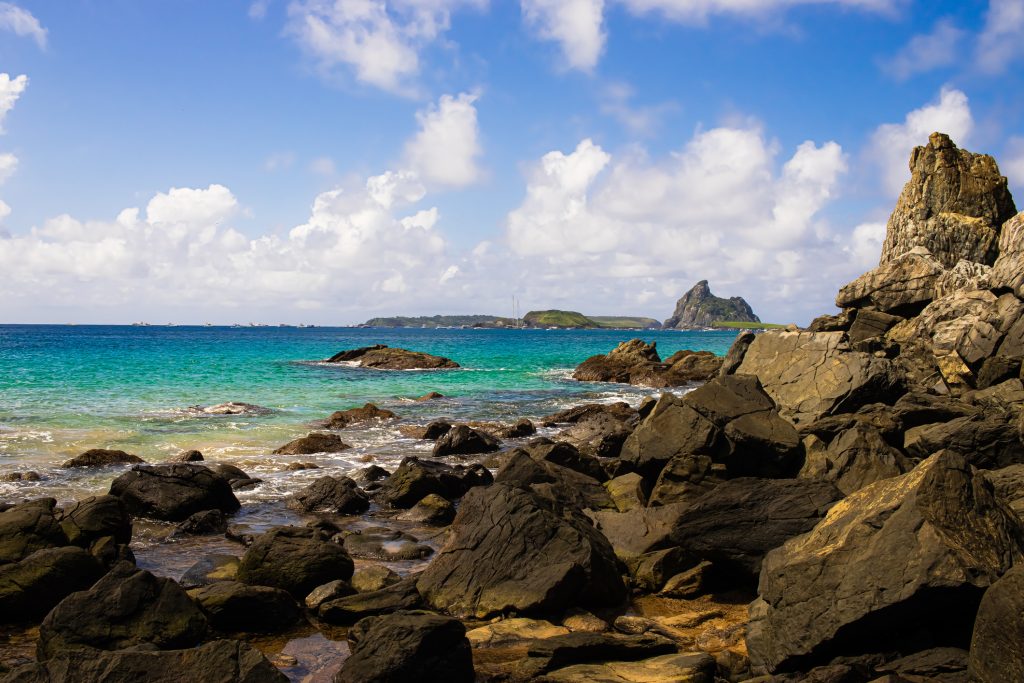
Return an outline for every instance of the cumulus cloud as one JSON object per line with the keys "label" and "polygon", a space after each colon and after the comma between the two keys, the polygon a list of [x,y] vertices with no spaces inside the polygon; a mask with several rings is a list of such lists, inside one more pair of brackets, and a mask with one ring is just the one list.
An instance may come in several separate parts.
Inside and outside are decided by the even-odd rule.
{"label": "cumulus cloud", "polygon": [[14,154],[8,153],[2,153],[0,156],[0,185],[6,182],[15,172],[18,164],[18,159]]}
{"label": "cumulus cloud", "polygon": [[878,265],[886,232],[886,223],[880,222],[871,222],[858,225],[853,230],[848,245],[844,248],[853,265],[858,269],[866,271],[872,269]]}
{"label": "cumulus cloud", "polygon": [[1007,176],[1009,183],[1012,187],[1024,190],[1024,137],[1020,136],[1014,136],[1009,139],[1006,145],[1003,153],[999,158],[1000,169]]}
{"label": "cumulus cloud", "polygon": [[[572,152],[553,151],[543,156],[530,174],[523,203],[509,214],[506,225],[507,248],[524,259],[513,267],[527,270],[533,286],[581,299],[605,298],[605,306],[636,307],[658,296],[674,299],[699,279],[710,279],[719,290],[740,292],[763,305],[773,300],[777,305],[801,292],[820,298],[827,261],[816,254],[828,249],[833,262],[842,262],[840,241],[831,234],[819,215],[835,195],[848,163],[839,144],[804,142],[779,166],[779,148],[754,124],[739,127],[722,127],[699,132],[681,149],[665,158],[652,160],[640,151],[616,158],[589,139],[582,140]],[[833,274],[837,284],[850,273]],[[784,307],[800,308],[787,300]],[[820,308],[821,300],[807,302]]]}
{"label": "cumulus cloud", "polygon": [[620,123],[631,133],[638,136],[652,136],[657,132],[664,117],[680,108],[674,103],[668,102],[650,106],[638,106],[630,103],[635,94],[634,89],[629,84],[621,82],[613,82],[604,88],[600,108],[601,112],[612,117]]}
{"label": "cumulus cloud", "polygon": [[905,80],[912,76],[955,64],[961,57],[960,46],[966,32],[956,27],[950,19],[942,19],[936,23],[931,33],[915,35],[897,54],[882,64],[885,70],[898,80]]}
{"label": "cumulus cloud", "polygon": [[405,147],[406,164],[431,186],[464,187],[477,181],[481,174],[477,163],[482,151],[480,143],[476,109],[474,105],[478,95],[464,93],[456,96],[443,95],[437,104],[417,113],[418,131]]}
{"label": "cumulus cloud", "polygon": [[45,49],[47,42],[47,31],[40,23],[36,17],[27,10],[13,3],[7,2],[0,2],[0,30],[10,31],[19,36],[28,37],[34,40],[40,49]]}
{"label": "cumulus cloud", "polygon": [[0,73],[0,133],[4,132],[3,125],[6,115],[11,111],[28,84],[28,76],[22,75],[12,79],[8,73]]}
{"label": "cumulus cloud", "polygon": [[892,14],[908,3],[904,0],[619,0],[628,10],[635,14],[655,13],[669,20],[689,24],[704,24],[714,15],[730,15],[744,17],[761,17],[797,6],[806,5],[828,5],[887,14]]}
{"label": "cumulus cloud", "polygon": [[930,134],[935,131],[946,133],[961,147],[968,142],[974,126],[973,118],[967,97],[962,91],[944,86],[936,101],[908,113],[903,122],[884,124],[878,127],[871,136],[869,152],[880,168],[883,188],[891,197],[898,195],[909,178],[907,162],[913,147],[925,144]]}
{"label": "cumulus cloud", "polygon": [[606,38],[603,26],[604,0],[521,0],[521,8],[526,25],[541,39],[558,43],[568,68],[590,71],[595,67],[603,50]]}
{"label": "cumulus cloud", "polygon": [[287,30],[326,72],[341,66],[348,67],[359,82],[400,94],[409,94],[414,91],[413,80],[420,70],[420,51],[435,42],[448,30],[452,11],[465,6],[482,7],[486,0],[292,0],[288,7],[289,22]]}
{"label": "cumulus cloud", "polygon": [[990,0],[984,28],[978,37],[976,48],[976,63],[982,71],[993,74],[1001,73],[1013,62],[1024,56],[1024,0]]}

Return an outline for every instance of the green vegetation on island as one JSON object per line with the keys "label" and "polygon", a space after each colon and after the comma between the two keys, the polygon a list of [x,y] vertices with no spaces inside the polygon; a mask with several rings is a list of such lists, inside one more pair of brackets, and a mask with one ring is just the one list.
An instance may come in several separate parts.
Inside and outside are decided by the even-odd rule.
{"label": "green vegetation on island", "polygon": [[603,328],[622,329],[661,329],[661,322],[653,318],[643,317],[618,316],[587,316],[599,326]]}
{"label": "green vegetation on island", "polygon": [[524,325],[528,327],[548,327],[580,329],[601,327],[597,322],[576,311],[546,310],[544,311],[530,311],[523,318]]}
{"label": "green vegetation on island", "polygon": [[361,326],[368,327],[380,327],[399,328],[403,327],[428,328],[472,326],[495,327],[510,327],[515,325],[513,319],[487,315],[435,315],[433,316],[401,316],[372,318]]}

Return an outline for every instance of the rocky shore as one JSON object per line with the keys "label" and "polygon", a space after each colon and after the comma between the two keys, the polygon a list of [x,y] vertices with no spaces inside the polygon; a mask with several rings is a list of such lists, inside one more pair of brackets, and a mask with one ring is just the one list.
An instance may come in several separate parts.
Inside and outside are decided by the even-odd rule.
{"label": "rocky shore", "polygon": [[[891,218],[880,266],[840,290],[838,314],[818,317],[808,329],[740,335],[724,360],[690,352],[661,361],[654,346],[636,340],[581,364],[576,379],[665,387],[700,381],[692,390],[642,402],[584,404],[537,420],[498,424],[442,419],[415,428],[415,437],[434,442],[433,449],[388,471],[373,464],[344,476],[326,472],[285,502],[307,522],[253,533],[233,519],[240,507],[237,493],[257,481],[240,470],[199,460],[151,465],[112,451],[84,454],[68,467],[123,467],[106,494],[61,507],[48,498],[0,506],[0,623],[34,641],[35,660],[3,674],[2,681],[284,681],[281,666],[264,656],[266,637],[305,629],[348,644],[322,680],[355,681],[864,682],[1024,681],[1024,443],[1022,439],[1024,327],[1024,225],[993,159],[958,149],[946,136],[935,134],[911,156],[912,175]],[[232,542],[234,554],[212,553],[175,581],[136,566],[132,528],[147,518],[176,524],[180,534]],[[277,449],[284,456],[343,450],[351,425],[395,421],[395,413],[370,405],[333,414],[312,433]]]}

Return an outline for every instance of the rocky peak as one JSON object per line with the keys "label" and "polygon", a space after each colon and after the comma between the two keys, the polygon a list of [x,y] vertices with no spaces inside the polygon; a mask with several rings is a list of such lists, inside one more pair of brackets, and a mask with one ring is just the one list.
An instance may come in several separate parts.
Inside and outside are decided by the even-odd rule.
{"label": "rocky peak", "polygon": [[1016,213],[1013,199],[993,157],[959,149],[948,135],[933,132],[927,145],[916,147],[911,154],[910,163],[911,178],[905,186],[888,223],[880,264],[884,265],[898,258],[915,247],[926,247],[944,267],[951,268],[961,260],[992,266],[998,252],[999,231],[1003,223]]}
{"label": "rocky peak", "polygon": [[707,280],[701,280],[677,302],[673,316],[666,320],[663,326],[666,329],[689,329],[709,327],[716,322],[730,321],[745,322],[761,322],[747,302],[741,297],[722,298],[714,296],[711,291]]}

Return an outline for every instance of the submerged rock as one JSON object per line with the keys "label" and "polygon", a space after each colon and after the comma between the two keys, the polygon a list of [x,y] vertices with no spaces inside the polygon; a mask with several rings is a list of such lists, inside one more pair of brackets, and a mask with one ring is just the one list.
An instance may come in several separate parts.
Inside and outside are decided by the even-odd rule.
{"label": "submerged rock", "polygon": [[265,407],[244,402],[232,401],[207,407],[195,406],[196,411],[209,415],[246,415],[259,416],[271,414],[274,411]]}
{"label": "submerged rock", "polygon": [[752,663],[763,671],[803,669],[837,655],[896,650],[909,643],[966,647],[982,592],[1024,557],[1024,530],[1019,519],[995,495],[989,482],[974,473],[963,457],[948,450],[935,454],[907,474],[879,481],[858,491],[836,504],[812,531],[792,539],[765,557],[761,572],[758,600],[752,605],[747,641]]}
{"label": "submerged rock", "polygon": [[423,559],[433,554],[433,548],[419,543],[417,538],[407,533],[383,527],[369,527],[347,535],[344,541],[345,548],[353,557],[386,561],[395,561]]}
{"label": "submerged rock", "polygon": [[495,483],[486,489],[474,489],[464,499],[454,522],[450,539],[420,577],[416,585],[427,602],[450,613],[482,618],[511,611],[527,614],[549,614],[574,605],[615,605],[625,597],[625,590],[611,545],[585,518],[524,490]]}
{"label": "submerged rock", "polygon": [[368,403],[360,408],[353,408],[335,412],[322,423],[323,427],[330,429],[342,429],[357,424],[369,422],[394,419],[398,417],[393,411],[382,409],[372,403]]}
{"label": "submerged rock", "polygon": [[430,525],[443,526],[450,524],[454,518],[456,513],[455,506],[448,500],[435,494],[429,494],[422,499],[408,511],[398,515],[397,519]]}
{"label": "submerged rock", "polygon": [[121,450],[91,449],[63,463],[62,468],[93,467],[102,467],[121,464],[137,464],[146,462],[141,458]]}
{"label": "submerged rock", "polygon": [[621,344],[606,355],[590,356],[574,370],[573,378],[580,381],[625,383],[656,388],[684,385],[691,382],[706,380],[718,374],[723,360],[706,351],[678,351],[663,363],[656,349],[656,342],[646,343],[638,338]]}
{"label": "submerged rock", "polygon": [[328,623],[342,625],[352,624],[366,617],[388,614],[401,610],[414,609],[422,605],[422,599],[416,587],[417,577],[411,577],[373,591],[365,592],[322,603],[318,612],[319,618]]}
{"label": "submerged rock", "polygon": [[423,681],[442,681],[453,683],[472,683],[474,679],[473,659],[469,642],[466,638],[464,625],[456,619],[426,612],[402,612],[385,616],[367,618],[356,624],[350,632],[351,654],[335,678],[336,683],[419,683]]}
{"label": "submerged rock", "polygon": [[274,450],[272,454],[283,455],[307,455],[321,453],[335,453],[350,449],[349,445],[344,443],[340,437],[334,434],[318,433],[310,433],[309,435],[294,440]]}
{"label": "submerged rock", "polygon": [[233,513],[241,507],[228,480],[202,465],[182,463],[160,465],[137,465],[128,472],[115,479],[111,485],[110,494],[120,498],[128,512],[134,515],[172,521],[180,521],[199,511],[216,509],[226,513]]}
{"label": "submerged rock", "polygon": [[425,369],[449,369],[460,368],[459,364],[449,358],[398,348],[391,348],[385,345],[377,345],[339,352],[326,361],[330,363],[351,363],[360,367],[382,369],[402,370]]}
{"label": "submerged rock", "polygon": [[251,586],[232,581],[221,581],[193,590],[188,593],[198,604],[207,617],[211,626],[221,631],[234,632],[273,632],[285,630],[298,620],[300,613],[294,598],[284,590],[262,586]]}
{"label": "submerged rock", "polygon": [[357,514],[369,509],[369,498],[351,478],[325,476],[319,478],[312,483],[289,498],[288,506],[305,512],[328,512],[345,515]]}
{"label": "submerged rock", "polygon": [[493,452],[499,449],[500,443],[496,438],[484,432],[473,429],[465,425],[454,425],[437,438],[432,455],[438,457],[453,455],[469,455]]}

